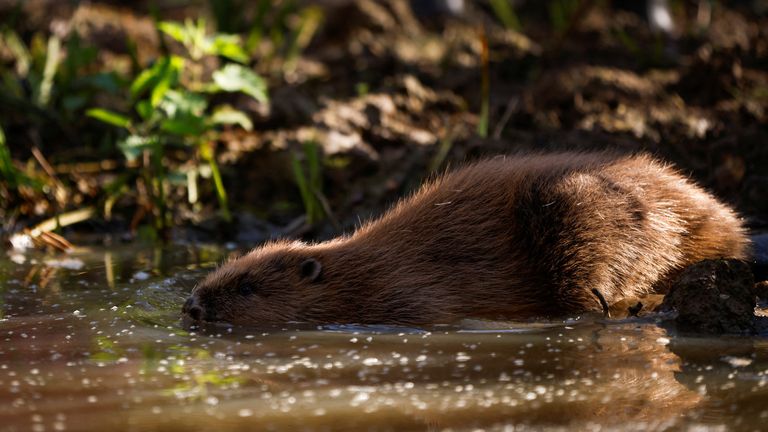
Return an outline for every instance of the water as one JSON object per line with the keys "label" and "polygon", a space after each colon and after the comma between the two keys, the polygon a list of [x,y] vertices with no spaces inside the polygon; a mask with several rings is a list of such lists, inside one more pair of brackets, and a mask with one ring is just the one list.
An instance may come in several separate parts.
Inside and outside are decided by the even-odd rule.
{"label": "water", "polygon": [[252,329],[215,327],[189,332],[181,326],[178,310],[196,281],[229,253],[222,248],[179,246],[161,249],[124,247],[82,250],[68,256],[33,254],[5,256],[0,261],[0,431],[98,430],[437,430],[720,430],[762,430],[768,422],[768,339],[743,337],[693,338],[671,334],[651,320],[605,321],[590,317],[550,323],[503,323],[467,321],[458,326],[422,328],[287,325],[283,327]]}

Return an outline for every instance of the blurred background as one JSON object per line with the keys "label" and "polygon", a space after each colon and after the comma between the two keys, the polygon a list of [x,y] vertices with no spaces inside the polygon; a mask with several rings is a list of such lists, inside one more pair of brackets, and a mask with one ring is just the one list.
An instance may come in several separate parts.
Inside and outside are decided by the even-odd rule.
{"label": "blurred background", "polygon": [[22,232],[30,244],[65,249],[70,242],[147,240],[220,241],[256,243],[275,236],[326,238],[351,229],[361,220],[378,213],[436,172],[482,156],[525,151],[608,149],[620,152],[648,151],[670,161],[739,210],[754,230],[765,230],[768,219],[768,1],[666,0],[489,0],[472,2],[459,0],[193,1],[118,1],[0,0],[0,235],[7,239]]}

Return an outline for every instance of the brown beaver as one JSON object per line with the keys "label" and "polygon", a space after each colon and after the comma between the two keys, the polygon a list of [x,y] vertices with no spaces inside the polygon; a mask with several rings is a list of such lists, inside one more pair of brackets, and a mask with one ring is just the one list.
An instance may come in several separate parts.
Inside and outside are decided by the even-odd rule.
{"label": "brown beaver", "polygon": [[734,212],[669,166],[645,155],[621,156],[599,153],[559,153],[500,157],[473,163],[434,179],[374,221],[366,223],[350,235],[315,244],[286,241],[271,242],[216,269],[196,287],[182,310],[195,321],[222,321],[241,325],[295,321],[322,323],[384,323],[411,324],[448,322],[467,317],[502,319],[561,316],[591,310],[601,311],[609,303],[658,291],[670,277],[685,266],[707,258],[744,258],[748,242],[741,223]]}

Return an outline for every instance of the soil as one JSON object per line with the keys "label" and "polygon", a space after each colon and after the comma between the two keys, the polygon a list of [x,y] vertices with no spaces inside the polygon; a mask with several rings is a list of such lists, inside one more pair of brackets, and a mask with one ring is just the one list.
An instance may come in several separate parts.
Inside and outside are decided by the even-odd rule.
{"label": "soil", "polygon": [[[629,152],[649,151],[673,163],[739,210],[755,230],[765,230],[768,219],[768,18],[746,8],[737,9],[718,2],[708,25],[697,31],[690,12],[677,15],[678,29],[671,35],[655,34],[641,15],[621,8],[589,7],[565,29],[554,29],[545,6],[528,1],[517,6],[523,32],[504,29],[485,2],[471,3],[462,17],[433,14],[418,16],[401,0],[378,2],[362,1],[320,2],[326,19],[291,71],[276,73],[275,59],[254,64],[268,78],[272,104],[268,107],[233,101],[254,119],[253,132],[227,131],[216,148],[237,223],[224,225],[216,216],[215,198],[206,184],[200,192],[210,205],[193,209],[180,198],[174,212],[175,238],[190,239],[258,241],[285,234],[325,239],[355,226],[360,219],[379,212],[432,174],[467,160],[501,153],[563,149],[611,149]],[[148,5],[137,1],[129,10],[112,2],[91,2],[60,8],[59,2],[40,0],[25,5],[24,32],[55,30],[65,24],[77,27],[85,40],[99,49],[99,61],[116,69],[129,63],[126,37],[137,41],[139,62],[150,62],[161,50]],[[121,157],[115,150],[74,148],[61,131],[8,113],[6,129],[16,159],[31,160],[28,150],[36,141],[55,169],[59,180],[69,188],[68,204],[75,208],[98,200],[100,188],[118,174],[110,170],[84,171],[73,163]],[[308,227],[300,223],[303,210],[290,165],[293,157],[307,139],[319,143],[325,157],[323,193],[331,213],[325,222]],[[64,210],[43,202],[27,203],[21,196],[13,211],[4,211],[6,230],[19,229]],[[136,216],[137,195],[129,195],[115,203],[112,222],[92,221],[70,231],[125,231]],[[487,40],[490,86],[488,137],[477,135],[482,93],[483,39]],[[167,20],[205,13],[204,7],[164,2],[154,11]],[[34,140],[27,130],[34,127],[42,135]],[[170,195],[184,197],[183,190]]]}

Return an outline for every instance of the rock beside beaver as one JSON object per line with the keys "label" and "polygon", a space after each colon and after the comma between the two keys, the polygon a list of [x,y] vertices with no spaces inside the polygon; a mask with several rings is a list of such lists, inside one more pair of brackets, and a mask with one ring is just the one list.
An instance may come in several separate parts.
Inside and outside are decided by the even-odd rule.
{"label": "rock beside beaver", "polygon": [[670,309],[678,312],[674,322],[677,329],[684,332],[718,334],[730,333],[739,334],[754,334],[757,330],[757,319],[755,315],[756,299],[755,284],[751,270],[745,262],[737,260],[705,260],[690,266],[683,271],[673,284],[670,292],[665,298],[660,310]]}
{"label": "rock beside beaver", "polygon": [[311,322],[415,324],[449,322],[464,318],[515,319],[561,316],[599,310],[620,300],[662,291],[682,268],[711,257],[744,259],[748,241],[735,213],[668,165],[644,155],[618,156],[601,153],[558,153],[499,157],[470,164],[430,181],[377,219],[362,225],[353,234],[316,244],[285,241],[272,242],[222,266],[205,278],[195,289],[182,310],[195,321],[221,321],[247,325],[293,321]]}

